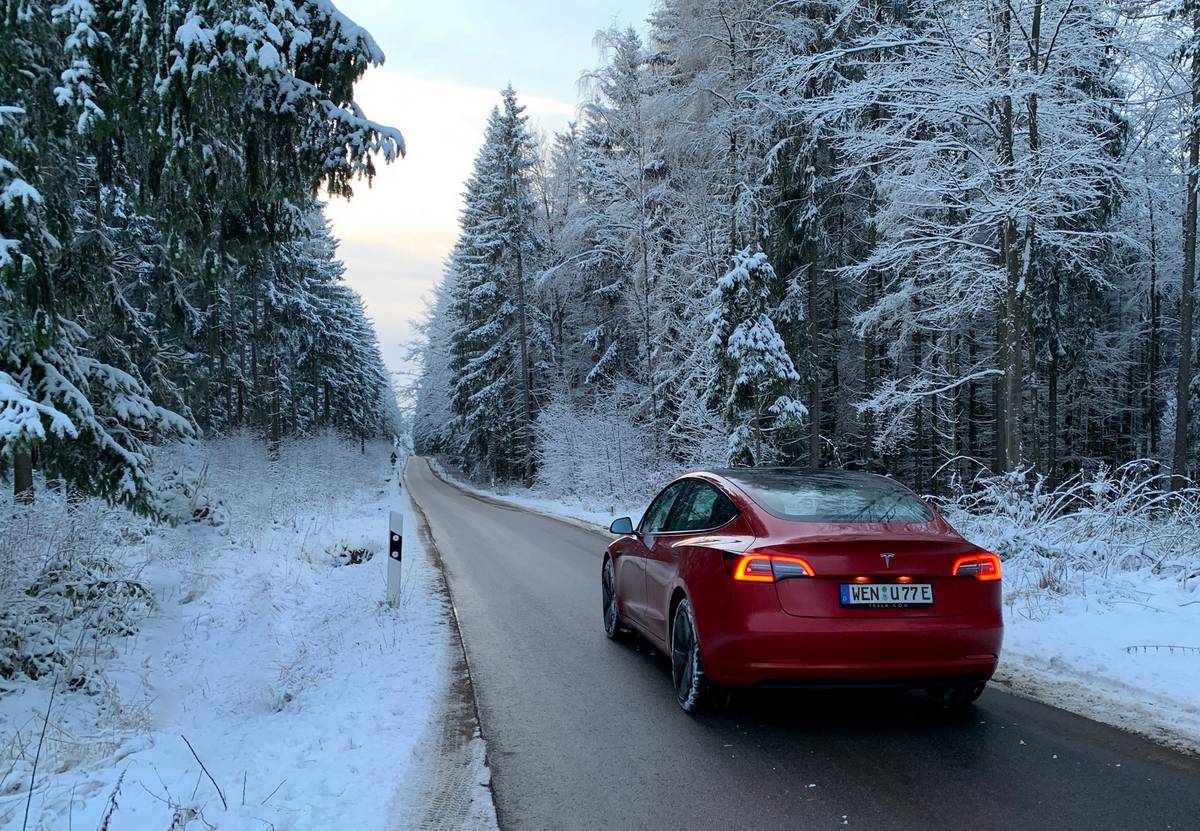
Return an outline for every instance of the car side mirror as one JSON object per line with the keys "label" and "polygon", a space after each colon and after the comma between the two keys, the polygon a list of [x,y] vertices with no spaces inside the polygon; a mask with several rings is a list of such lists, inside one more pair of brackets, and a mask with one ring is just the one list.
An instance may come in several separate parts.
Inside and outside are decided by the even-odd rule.
{"label": "car side mirror", "polygon": [[634,533],[634,527],[630,517],[621,517],[614,520],[611,524],[609,529],[612,534],[619,535],[628,535]]}

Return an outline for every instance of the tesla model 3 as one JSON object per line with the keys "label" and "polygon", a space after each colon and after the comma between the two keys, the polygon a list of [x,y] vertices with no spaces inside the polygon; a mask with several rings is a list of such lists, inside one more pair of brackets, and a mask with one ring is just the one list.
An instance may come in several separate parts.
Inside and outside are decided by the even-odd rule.
{"label": "tesla model 3", "polygon": [[975,701],[995,670],[1003,637],[1000,558],[962,538],[931,506],[892,479],[863,472],[785,468],[744,468],[690,473],[671,482],[655,497],[636,528],[628,516],[614,521],[610,530],[619,536],[608,548],[601,567],[605,634],[614,640],[634,629],[671,657],[672,675],[679,706],[690,713],[720,705],[730,688],[763,685],[838,687],[884,686],[922,688],[950,707]]}

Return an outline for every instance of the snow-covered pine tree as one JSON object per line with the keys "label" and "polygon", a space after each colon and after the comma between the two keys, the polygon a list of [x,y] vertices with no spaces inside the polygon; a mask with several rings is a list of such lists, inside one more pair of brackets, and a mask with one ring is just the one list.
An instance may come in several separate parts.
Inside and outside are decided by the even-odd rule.
{"label": "snow-covered pine tree", "polygon": [[713,297],[714,307],[709,318],[713,332],[708,342],[716,354],[717,378],[711,392],[712,404],[724,412],[727,424],[727,460],[729,464],[754,465],[774,463],[786,458],[788,432],[801,425],[807,415],[806,407],[791,394],[801,378],[772,318],[792,299],[780,294],[781,284],[764,253],[747,249],[737,253],[730,271],[719,280]]}
{"label": "snow-covered pine tree", "polygon": [[456,420],[452,404],[451,342],[453,334],[451,304],[455,291],[455,273],[447,268],[442,280],[436,287],[424,319],[419,323],[422,342],[414,355],[419,364],[415,387],[415,403],[412,424],[412,438],[414,447],[423,453],[458,455]]}
{"label": "snow-covered pine tree", "polygon": [[474,458],[494,475],[532,479],[535,352],[546,347],[548,339],[530,290],[541,244],[536,222],[537,211],[530,180],[536,149],[523,110],[511,87],[502,92],[502,104],[490,116],[484,142],[467,188],[461,234],[450,260],[455,273],[452,306],[456,327],[451,336],[454,409],[461,419],[464,442]]}
{"label": "snow-covered pine tree", "polygon": [[[248,303],[266,270],[276,276],[299,263],[289,243],[310,239],[301,216],[318,187],[348,197],[353,179],[373,176],[376,156],[390,161],[404,150],[399,132],[367,120],[352,100],[353,82],[383,55],[369,36],[323,0],[284,4],[242,0],[233,3],[113,2],[28,0],[0,5],[0,240],[0,279],[5,302],[0,314],[0,370],[4,378],[0,459],[12,459],[17,488],[28,488],[35,458],[46,474],[152,514],[156,509],[148,476],[148,443],[192,431],[191,414],[206,429],[226,429],[245,411],[250,424],[272,435],[305,428],[295,366],[270,352],[265,375],[257,373],[256,303]],[[379,413],[395,409],[374,338],[357,298],[338,285],[327,317],[296,314],[295,298],[273,298],[285,313],[270,319],[272,345],[300,343],[308,326],[343,326],[356,346],[325,365],[338,383],[367,397],[341,412],[357,436],[382,430]],[[287,273],[277,285],[302,288],[307,278]],[[243,398],[270,405],[246,412]]]}
{"label": "snow-covered pine tree", "polygon": [[250,409],[257,413],[273,446],[289,435],[309,434],[320,428],[336,429],[355,440],[374,435],[392,436],[396,429],[390,407],[390,379],[382,363],[374,330],[365,316],[360,296],[342,282],[344,267],[336,256],[336,246],[318,201],[313,200],[295,212],[289,238],[271,249],[260,265],[250,303],[248,343],[257,367],[257,401]]}
{"label": "snow-covered pine tree", "polygon": [[[585,119],[579,162],[579,199],[569,212],[571,226],[580,248],[575,267],[585,274],[583,302],[592,315],[591,327],[585,336],[595,355],[584,382],[611,388],[614,378],[639,379],[646,389],[647,412],[639,414],[653,424],[657,421],[653,392],[659,298],[656,291],[658,261],[661,249],[656,221],[662,177],[646,107],[650,81],[641,39],[634,30],[613,28],[597,34],[597,43],[611,56],[603,68],[587,76],[594,97],[581,108]],[[624,324],[631,319],[638,323],[635,329]]]}
{"label": "snow-covered pine tree", "polygon": [[[761,245],[787,269],[775,276],[783,285],[801,271],[819,277],[808,253],[820,245],[820,221],[802,229],[791,227],[778,234],[772,224],[780,215],[821,217],[820,208],[785,190],[776,179],[781,139],[795,124],[796,83],[787,70],[806,47],[807,34],[824,10],[819,6],[746,0],[685,0],[660,4],[652,19],[647,60],[651,82],[646,84],[645,116],[650,124],[655,167],[663,181],[656,194],[660,263],[657,268],[658,348],[655,390],[673,453],[686,450],[679,418],[694,399],[694,386],[712,378],[711,354],[704,337],[711,293],[737,253],[748,244]],[[791,349],[808,339],[781,317],[774,320]],[[806,376],[814,378],[807,355],[792,351],[792,361]],[[798,157],[794,168],[810,178],[810,164]]]}
{"label": "snow-covered pine tree", "polygon": [[[19,500],[32,499],[33,479],[32,449],[44,439],[48,430],[66,436],[78,435],[74,423],[52,405],[44,402],[36,395],[27,367],[28,356],[41,345],[55,339],[59,332],[38,309],[38,274],[49,258],[54,238],[48,226],[42,195],[22,175],[22,166],[36,167],[35,143],[26,136],[24,125],[26,109],[14,99],[0,102],[0,350],[0,445],[3,449],[0,461],[12,461],[14,489]],[[4,60],[0,82],[16,81],[10,62],[24,55],[11,53],[27,51],[26,44],[14,38],[0,49]]]}
{"label": "snow-covered pine tree", "polygon": [[[658,5],[642,42],[622,30],[601,32],[604,63],[589,74],[580,122],[558,136],[538,173],[539,218],[529,227],[547,234],[533,293],[546,310],[555,367],[548,424],[582,424],[601,411],[640,429],[653,411],[660,471],[677,464],[710,464],[726,455],[728,386],[737,375],[709,341],[714,293],[740,248],[758,245],[773,268],[768,317],[800,382],[788,381],[787,396],[809,408],[803,427],[782,429],[770,452],[784,463],[836,464],[872,455],[915,486],[935,492],[980,470],[1032,465],[1056,480],[1146,454],[1168,464],[1183,420],[1184,470],[1195,470],[1197,415],[1178,420],[1177,393],[1200,388],[1183,318],[1193,239],[1188,210],[1194,4],[1180,0],[1145,0],[1117,8],[1100,0],[981,0],[853,5],[765,0],[669,0]],[[487,292],[486,269],[466,258],[453,261],[454,294],[429,330],[478,333],[447,361],[506,357],[505,337],[483,328],[486,303],[468,303],[469,285]],[[461,421],[440,447],[494,474],[490,451],[465,439],[480,426],[499,431],[487,447],[503,447],[512,429],[488,411],[480,422]],[[538,439],[560,473],[571,465],[543,428]]]}
{"label": "snow-covered pine tree", "polygon": [[500,110],[495,107],[490,115],[482,144],[466,187],[459,235],[447,267],[454,272],[449,308],[452,318],[449,344],[453,410],[459,421],[459,431],[466,458],[494,469],[501,467],[501,455],[512,434],[511,412],[505,413],[504,406],[511,398],[511,366],[500,365],[497,371],[485,374],[498,359],[508,358],[501,337],[509,335],[503,325],[487,325],[503,302],[495,267],[503,258],[503,245],[491,226],[499,207],[495,177],[500,165],[499,128]]}
{"label": "snow-covered pine tree", "polygon": [[[206,312],[195,349],[208,357],[191,402],[200,424],[220,429],[241,424],[271,433],[274,420],[269,416],[280,367],[256,351],[260,328],[278,324],[261,316],[261,274],[271,270],[271,249],[307,232],[297,220],[315,189],[323,186],[334,195],[350,196],[354,177],[373,177],[375,156],[391,161],[405,149],[399,132],[366,119],[353,102],[353,84],[370,65],[381,63],[383,56],[371,37],[327,3],[280,4],[249,2],[203,9],[174,3],[164,8],[164,29],[173,33],[162,45],[159,92],[164,121],[171,125],[171,144],[161,147],[164,175],[153,175],[146,188],[171,221],[171,230],[191,254],[189,268],[195,275],[192,303]],[[212,124],[222,124],[222,132],[213,134]]]}
{"label": "snow-covered pine tree", "polygon": [[6,239],[0,265],[7,300],[0,325],[0,372],[5,392],[0,411],[0,457],[13,459],[15,490],[29,495],[34,451],[52,478],[62,478],[88,493],[100,493],[139,511],[156,512],[146,441],[191,433],[189,421],[152,401],[152,393],[131,365],[119,366],[105,361],[127,355],[107,355],[93,343],[83,315],[99,301],[104,282],[71,275],[72,263],[82,255],[72,242],[81,232],[103,234],[91,225],[81,227],[78,205],[89,197],[98,199],[92,162],[82,152],[104,114],[95,97],[104,88],[91,63],[93,51],[101,48],[96,9],[82,0],[57,6],[3,7],[6,35],[0,59],[0,88],[16,99],[2,104],[4,124],[0,126],[0,178],[6,179],[0,197],[0,239]]}

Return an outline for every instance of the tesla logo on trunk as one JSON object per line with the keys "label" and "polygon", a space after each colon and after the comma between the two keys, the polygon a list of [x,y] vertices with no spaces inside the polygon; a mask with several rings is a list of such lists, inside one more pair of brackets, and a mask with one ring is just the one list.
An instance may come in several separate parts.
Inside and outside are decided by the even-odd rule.
{"label": "tesla logo on trunk", "polygon": [[894,553],[881,553],[880,556],[884,561],[887,568],[890,569],[891,565],[891,562],[894,557]]}

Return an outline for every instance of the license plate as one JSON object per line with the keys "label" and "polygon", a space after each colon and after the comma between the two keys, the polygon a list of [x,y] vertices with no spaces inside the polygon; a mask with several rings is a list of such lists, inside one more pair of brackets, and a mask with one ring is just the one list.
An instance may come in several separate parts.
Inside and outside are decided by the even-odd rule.
{"label": "license plate", "polygon": [[840,584],[840,601],[843,606],[888,607],[929,606],[933,604],[933,593],[931,584],[915,584],[873,583],[869,584]]}

